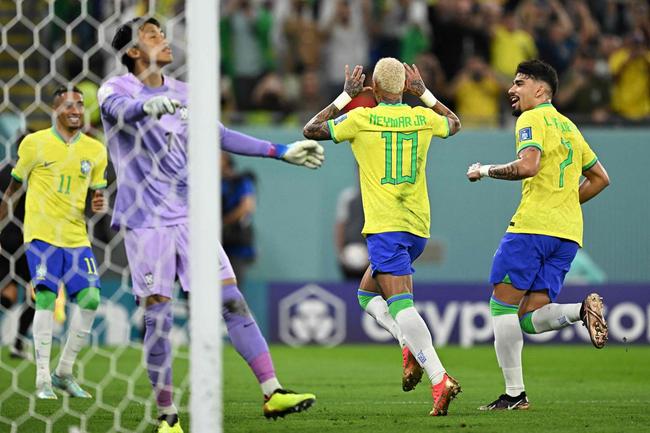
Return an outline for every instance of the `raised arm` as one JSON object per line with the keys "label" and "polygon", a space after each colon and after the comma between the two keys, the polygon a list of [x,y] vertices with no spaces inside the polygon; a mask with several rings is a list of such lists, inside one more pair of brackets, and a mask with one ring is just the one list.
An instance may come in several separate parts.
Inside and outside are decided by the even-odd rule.
{"label": "raised arm", "polygon": [[609,177],[605,169],[600,162],[596,162],[592,167],[582,173],[586,177],[581,183],[579,189],[579,194],[580,204],[585,203],[605,189],[610,183]]}
{"label": "raised arm", "polygon": [[327,121],[335,118],[346,105],[356,96],[364,90],[372,90],[372,88],[363,86],[365,79],[362,66],[356,65],[351,75],[347,64],[345,67],[345,78],[344,91],[330,104],[313,117],[303,128],[303,134],[306,138],[316,140],[326,140],[332,138]]}
{"label": "raised arm", "polygon": [[497,165],[483,165],[476,163],[470,166],[467,172],[467,176],[470,182],[474,182],[484,177],[488,177],[505,180],[520,180],[535,176],[538,172],[540,168],[541,152],[538,148],[530,146],[521,150],[518,155],[518,159],[507,164]]}
{"label": "raised arm", "polygon": [[404,63],[404,65],[406,72],[406,80],[404,92],[412,94],[420,98],[424,104],[435,112],[447,118],[449,125],[449,136],[456,134],[461,128],[461,122],[457,115],[454,113],[434,96],[426,87],[417,67],[415,64],[411,65]]}

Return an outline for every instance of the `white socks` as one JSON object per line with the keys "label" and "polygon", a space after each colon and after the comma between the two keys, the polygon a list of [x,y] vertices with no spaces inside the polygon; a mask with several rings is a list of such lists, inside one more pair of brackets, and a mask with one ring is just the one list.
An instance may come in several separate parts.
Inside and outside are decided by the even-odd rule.
{"label": "white socks", "polygon": [[408,307],[398,312],[395,319],[411,352],[418,362],[425,370],[432,384],[436,384],[440,382],[445,374],[445,370],[432,344],[432,338],[427,325],[414,307]]}
{"label": "white socks", "polygon": [[265,381],[260,384],[262,391],[264,395],[270,397],[273,392],[278,389],[282,388],[279,382],[276,377],[271,378]]}
{"label": "white socks", "polygon": [[58,365],[55,371],[58,376],[71,375],[73,366],[79,352],[82,349],[91,330],[96,312],[95,310],[82,309],[77,307],[70,324],[68,332],[68,338],[60,357]]}
{"label": "white socks", "polygon": [[580,313],[581,303],[571,304],[560,304],[550,303],[534,311],[531,317],[532,323],[537,333],[546,332],[552,330],[558,330],[570,325],[580,320]]}
{"label": "white socks", "polygon": [[53,316],[53,311],[47,310],[41,310],[37,309],[35,312],[32,328],[35,352],[36,370],[36,386],[38,387],[45,383],[51,383],[50,370],[49,366],[52,342]]}
{"label": "white socks", "polygon": [[498,362],[502,370],[504,376],[507,394],[513,397],[519,395],[524,389],[521,355],[523,347],[523,336],[521,331],[517,314],[501,314],[503,315],[493,316],[493,320],[495,340],[494,344]]}
{"label": "white socks", "polygon": [[395,320],[391,315],[389,311],[387,302],[380,296],[374,296],[368,303],[365,309],[366,312],[376,320],[379,325],[390,333],[399,343],[402,349],[405,345],[404,337],[400,328]]}

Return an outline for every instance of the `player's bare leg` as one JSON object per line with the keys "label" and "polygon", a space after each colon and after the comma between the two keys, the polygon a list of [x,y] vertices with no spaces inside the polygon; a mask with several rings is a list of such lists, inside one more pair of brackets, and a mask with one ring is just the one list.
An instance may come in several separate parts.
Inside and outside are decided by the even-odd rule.
{"label": "player's bare leg", "polygon": [[404,337],[406,344],[426,373],[432,385],[433,406],[430,416],[447,416],[448,406],[461,390],[459,383],[447,374],[432,344],[432,337],[426,324],[413,305],[413,297],[412,292],[413,288],[411,275],[395,275],[379,273],[374,277],[388,303],[391,315],[398,325]]}

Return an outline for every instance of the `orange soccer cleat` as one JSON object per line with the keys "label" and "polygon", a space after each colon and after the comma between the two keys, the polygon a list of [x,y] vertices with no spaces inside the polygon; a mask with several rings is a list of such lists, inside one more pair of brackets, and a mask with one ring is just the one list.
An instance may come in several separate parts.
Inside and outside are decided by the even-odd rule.
{"label": "orange soccer cleat", "polygon": [[442,380],[438,384],[432,385],[432,394],[434,402],[433,404],[433,408],[429,415],[432,416],[447,416],[448,408],[451,402],[461,391],[460,385],[456,380],[445,373]]}

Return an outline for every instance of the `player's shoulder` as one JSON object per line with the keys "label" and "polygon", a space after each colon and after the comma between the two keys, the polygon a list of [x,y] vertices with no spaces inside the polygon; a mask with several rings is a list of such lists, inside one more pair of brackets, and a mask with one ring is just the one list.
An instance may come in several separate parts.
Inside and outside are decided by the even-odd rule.
{"label": "player's shoulder", "polygon": [[84,145],[92,148],[99,149],[104,149],[105,147],[103,143],[95,138],[88,135],[84,133],[81,133],[80,138],[81,141],[83,141]]}
{"label": "player's shoulder", "polygon": [[114,76],[105,81],[100,87],[98,91],[98,99],[101,104],[109,95],[116,93],[125,94],[130,94],[134,93],[144,85],[131,73],[121,75]]}
{"label": "player's shoulder", "polygon": [[38,130],[26,135],[21,142],[21,146],[28,144],[32,144],[42,142],[49,139],[54,139],[55,137],[52,130],[52,126],[44,129]]}
{"label": "player's shoulder", "polygon": [[173,90],[180,92],[187,92],[188,86],[186,82],[177,79],[166,75],[164,75],[164,80],[167,87]]}

